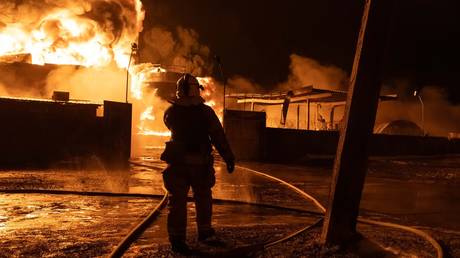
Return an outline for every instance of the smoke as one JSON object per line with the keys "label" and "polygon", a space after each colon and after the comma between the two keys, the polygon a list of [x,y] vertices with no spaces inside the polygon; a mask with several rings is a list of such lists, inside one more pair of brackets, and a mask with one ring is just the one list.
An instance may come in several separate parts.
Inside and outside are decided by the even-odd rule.
{"label": "smoke", "polygon": [[[457,122],[460,121],[460,106],[452,105],[447,99],[447,95],[441,88],[433,86],[427,86],[422,89],[420,95],[424,105],[424,128],[428,135],[446,137],[449,132],[460,132],[460,124]],[[398,101],[386,102],[381,102],[378,109],[376,125],[402,119],[413,121],[422,127],[422,105],[418,98],[413,96],[414,97],[405,97]],[[398,87],[407,88],[407,84],[403,83]]]}
{"label": "smoke", "polygon": [[155,27],[144,33],[143,39],[144,45],[143,49],[141,51],[141,58],[150,62],[156,63],[168,66],[175,66],[196,76],[204,76],[209,75],[212,71],[212,62],[209,62],[210,51],[209,47],[200,43],[198,33],[192,29],[180,27],[177,27],[174,31],[170,31],[162,27]]}
{"label": "smoke", "polygon": [[100,102],[104,100],[120,101],[123,102],[125,98],[125,93],[126,71],[112,65],[113,66],[101,67],[102,68],[95,67],[91,68],[71,66],[61,66],[48,74],[47,81],[47,95],[51,96],[53,90],[63,91],[67,91],[71,93],[71,98],[75,99],[88,100],[95,102]]}
{"label": "smoke", "polygon": [[342,69],[332,65],[324,65],[313,59],[295,54],[290,54],[290,73],[286,82],[280,84],[277,88],[284,90],[288,90],[311,85],[315,88],[334,90],[345,90],[348,85],[348,74]]}
{"label": "smoke", "polygon": [[89,19],[93,21],[96,26],[104,31],[111,42],[114,43],[120,39],[123,34],[133,35],[137,38],[137,33],[142,30],[142,23],[144,12],[137,13],[141,7],[140,2],[133,0],[108,0],[102,1],[80,0],[4,0],[0,2],[0,9],[2,13],[0,17],[0,26],[4,28],[10,25],[24,28],[28,31],[35,30],[43,26],[45,29],[50,24],[50,29],[54,29],[58,30],[62,29],[59,23],[52,25],[47,22],[58,22],[58,17],[52,15],[65,10],[68,15],[74,16],[83,19]]}
{"label": "smoke", "polygon": [[255,82],[247,78],[240,76],[232,76],[228,81],[228,85],[230,89],[238,92],[249,93],[264,91],[263,87]]}
{"label": "smoke", "polygon": [[4,86],[1,82],[0,84],[0,96],[11,96],[11,95],[6,89],[5,84]]}
{"label": "smoke", "polygon": [[37,98],[44,97],[48,94],[45,87],[46,83],[46,76],[51,70],[55,68],[54,66],[35,66],[27,64],[15,63],[17,64],[4,64],[0,65],[0,93],[2,96],[21,97],[32,97]]}
{"label": "smoke", "polygon": [[0,73],[0,95],[4,96],[19,97],[48,98],[52,96],[53,91],[69,91],[72,99],[89,100],[95,102],[101,102],[102,100],[125,101],[125,93],[126,71],[114,65],[102,67],[93,67],[89,68],[80,66],[60,66],[52,65],[42,66],[26,64],[10,64],[1,66]]}

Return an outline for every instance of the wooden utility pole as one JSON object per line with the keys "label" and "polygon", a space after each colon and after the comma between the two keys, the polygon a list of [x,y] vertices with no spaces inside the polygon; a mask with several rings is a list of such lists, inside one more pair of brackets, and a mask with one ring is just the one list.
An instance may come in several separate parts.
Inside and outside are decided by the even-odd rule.
{"label": "wooden utility pole", "polygon": [[331,192],[322,232],[321,240],[323,244],[343,244],[350,240],[356,233],[356,225],[362,191],[367,170],[368,150],[368,143],[373,131],[381,86],[381,73],[387,39],[387,33],[393,0],[366,0],[361,25],[350,82],[344,119],[345,123],[340,135],[338,147],[334,165],[331,187]]}

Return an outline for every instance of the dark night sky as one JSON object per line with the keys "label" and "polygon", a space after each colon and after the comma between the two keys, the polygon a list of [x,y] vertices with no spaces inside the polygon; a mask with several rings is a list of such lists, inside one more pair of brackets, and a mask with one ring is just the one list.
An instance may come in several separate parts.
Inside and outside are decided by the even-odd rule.
{"label": "dark night sky", "polygon": [[[306,0],[265,1],[257,0],[195,0],[191,1],[177,0],[144,0],[146,15],[145,30],[154,25],[161,25],[171,29],[177,26],[192,28],[200,34],[202,43],[208,45],[214,53],[222,57],[228,75],[241,75],[251,79],[260,84],[269,86],[286,80],[289,70],[289,55],[293,53],[316,59],[323,64],[333,64],[349,72],[351,69],[364,1],[324,0],[320,1]],[[451,100],[460,102],[460,88],[458,84],[457,75],[460,70],[458,50],[460,46],[459,33],[459,19],[460,4],[455,0],[397,0],[392,20],[390,43],[385,72],[387,82],[396,79],[408,79],[415,85],[436,85],[448,89]]]}

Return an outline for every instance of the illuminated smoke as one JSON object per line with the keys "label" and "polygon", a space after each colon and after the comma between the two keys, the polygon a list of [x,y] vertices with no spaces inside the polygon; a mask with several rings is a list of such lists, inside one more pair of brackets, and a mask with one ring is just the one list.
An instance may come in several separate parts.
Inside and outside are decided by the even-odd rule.
{"label": "illuminated smoke", "polygon": [[143,40],[144,46],[141,52],[141,59],[150,62],[181,68],[190,73],[196,76],[208,76],[212,71],[212,60],[210,60],[210,51],[209,47],[200,43],[198,33],[192,29],[177,27],[173,32],[161,27],[155,27],[144,33]]}
{"label": "illuminated smoke", "polygon": [[112,64],[111,66],[86,68],[87,67],[65,66],[59,67],[48,74],[47,81],[47,92],[46,96],[50,96],[54,90],[67,91],[71,93],[71,98],[76,99],[89,100],[96,103],[105,100],[117,101],[124,102],[125,98],[125,87],[126,71]]}
{"label": "illuminated smoke", "polygon": [[[447,99],[447,95],[440,87],[428,86],[429,87],[424,87],[420,94],[425,106],[424,119],[425,130],[429,135],[447,137],[449,132],[460,132],[460,110],[460,106],[451,104]],[[377,125],[395,120],[401,120],[401,119],[413,121],[422,127],[421,118],[421,104],[417,98],[412,96],[403,96],[400,101],[388,102],[381,102],[378,109],[376,125]],[[403,83],[403,86],[398,87],[408,88],[407,84]]]}
{"label": "illuminated smoke", "polygon": [[229,89],[238,92],[247,93],[251,93],[258,92],[266,90],[262,86],[251,80],[247,78],[245,78],[241,76],[234,76],[230,78],[229,77],[228,83]]}
{"label": "illuminated smoke", "polygon": [[286,82],[280,84],[278,88],[287,90],[288,89],[293,89],[311,85],[315,88],[334,90],[346,90],[348,83],[348,74],[342,69],[332,65],[324,65],[313,59],[295,54],[291,54],[290,57],[291,62],[289,67],[290,69],[290,73]]}

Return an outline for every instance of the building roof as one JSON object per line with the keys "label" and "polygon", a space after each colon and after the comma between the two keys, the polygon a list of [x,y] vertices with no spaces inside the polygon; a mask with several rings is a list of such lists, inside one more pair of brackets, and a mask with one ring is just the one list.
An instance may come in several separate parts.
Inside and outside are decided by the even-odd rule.
{"label": "building roof", "polygon": [[[252,103],[264,105],[278,105],[283,103],[290,92],[290,103],[304,103],[308,101],[313,102],[326,104],[339,105],[345,104],[347,99],[347,91],[333,90],[329,90],[313,88],[313,86],[306,86],[301,88],[289,91],[277,92],[266,94],[257,94],[235,93],[227,94],[226,97],[236,99],[238,103]],[[379,97],[381,101],[389,101],[398,99],[398,95],[383,95]]]}
{"label": "building roof", "polygon": [[100,106],[101,104],[91,102],[87,100],[74,100],[72,99],[68,101],[58,101],[50,99],[29,98],[25,97],[16,97],[0,96],[0,102],[21,102],[42,103],[53,103],[71,105],[85,105]]}

